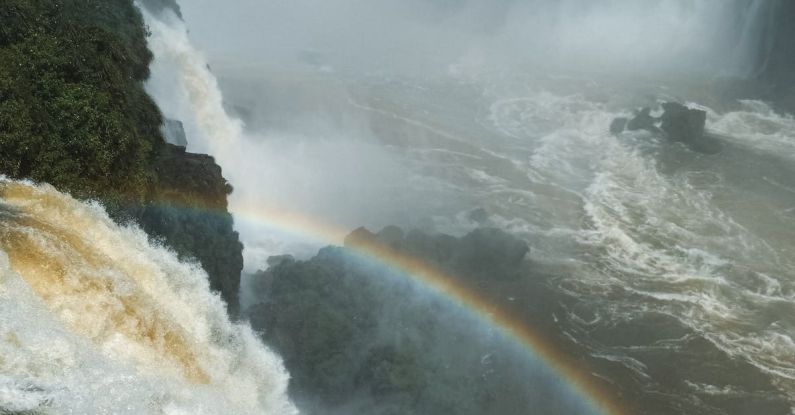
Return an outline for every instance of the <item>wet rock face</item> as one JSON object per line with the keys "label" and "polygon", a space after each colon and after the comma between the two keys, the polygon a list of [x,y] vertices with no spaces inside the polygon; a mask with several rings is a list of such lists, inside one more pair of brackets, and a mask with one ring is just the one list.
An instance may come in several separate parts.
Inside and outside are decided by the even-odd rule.
{"label": "wet rock face", "polygon": [[312,259],[299,261],[287,256],[271,257],[269,270],[253,275],[256,304],[244,311],[254,329],[264,334],[262,338],[281,354],[292,377],[290,387],[292,397],[302,405],[302,413],[334,415],[437,414],[478,415],[492,413],[529,413],[534,406],[541,413],[575,413],[542,401],[524,389],[543,390],[546,386],[530,372],[522,372],[488,327],[480,328],[441,298],[431,295],[417,284],[411,283],[390,267],[355,254],[367,248],[383,249],[421,260],[441,268],[460,283],[483,290],[488,286],[513,285],[526,268],[524,257],[528,250],[524,243],[498,229],[482,228],[460,238],[389,226],[376,233],[360,227],[345,239],[346,248],[325,247]]}
{"label": "wet rock face", "polygon": [[238,295],[241,271],[243,267],[242,247],[238,233],[233,230],[233,218],[227,211],[227,195],[233,190],[222,175],[221,169],[209,155],[187,153],[184,148],[168,144],[164,148],[155,166],[157,178],[152,201],[140,209],[133,215],[144,231],[172,248],[184,259],[196,259],[209,274],[211,288],[218,292],[227,303],[231,314],[236,316],[238,309]]}
{"label": "wet rock face", "polygon": [[461,238],[443,234],[430,234],[417,230],[412,230],[407,233],[395,226],[389,226],[375,234],[362,227],[354,231],[345,239],[345,246],[351,248],[361,245],[378,244],[400,253],[418,258],[451,271],[462,278],[510,280],[517,277],[529,248],[525,242],[499,229],[493,228],[479,228]]}

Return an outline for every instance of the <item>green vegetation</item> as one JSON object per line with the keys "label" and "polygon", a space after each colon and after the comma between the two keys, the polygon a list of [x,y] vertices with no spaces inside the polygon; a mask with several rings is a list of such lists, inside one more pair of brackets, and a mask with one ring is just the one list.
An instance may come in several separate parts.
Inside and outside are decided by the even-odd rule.
{"label": "green vegetation", "polygon": [[4,0],[0,12],[0,173],[16,178],[26,178],[49,183],[76,196],[103,199],[109,202],[143,200],[153,179],[152,164],[163,141],[159,129],[161,118],[159,110],[144,90],[143,83],[149,74],[148,65],[153,57],[146,47],[146,31],[140,14],[130,0]]}

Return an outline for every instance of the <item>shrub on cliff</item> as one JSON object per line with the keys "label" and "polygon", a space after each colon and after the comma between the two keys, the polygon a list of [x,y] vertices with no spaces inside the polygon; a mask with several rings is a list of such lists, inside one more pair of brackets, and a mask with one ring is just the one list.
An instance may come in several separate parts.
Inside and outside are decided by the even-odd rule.
{"label": "shrub on cliff", "polygon": [[112,200],[144,198],[152,178],[151,165],[162,139],[158,128],[162,122],[159,110],[144,90],[143,82],[149,75],[148,66],[152,58],[146,44],[146,32],[140,14],[129,0],[83,1],[77,0],[5,0],[0,10],[0,173],[17,178],[27,178],[50,183],[79,197],[92,197]]}

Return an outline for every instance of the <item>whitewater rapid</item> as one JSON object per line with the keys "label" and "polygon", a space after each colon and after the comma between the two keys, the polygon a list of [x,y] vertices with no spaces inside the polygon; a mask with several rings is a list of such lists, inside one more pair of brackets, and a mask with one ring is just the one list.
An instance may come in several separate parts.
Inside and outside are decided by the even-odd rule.
{"label": "whitewater rapid", "polygon": [[230,322],[221,298],[210,291],[207,275],[198,264],[181,262],[171,250],[150,243],[146,234],[134,225],[121,226],[112,221],[99,204],[78,201],[48,186],[2,179],[0,183],[0,413],[110,414],[297,414],[286,393],[288,378],[279,357],[262,345],[249,327]]}
{"label": "whitewater rapid", "polygon": [[[692,101],[688,104],[708,111],[707,131],[724,143],[719,154],[703,155],[644,132],[614,136],[606,129],[612,119],[628,113],[604,94],[583,87],[584,93],[552,92],[526,84],[529,93],[507,98],[504,84],[483,100],[491,103],[482,124],[502,136],[521,142],[522,153],[504,150],[498,153],[526,172],[531,184],[522,205],[497,195],[528,190],[527,183],[520,188],[492,188],[490,205],[505,216],[498,223],[535,242],[533,255],[538,264],[548,264],[561,275],[554,282],[560,290],[582,299],[588,312],[569,316],[582,331],[576,340],[591,347],[593,356],[623,363],[642,378],[650,376],[649,367],[657,364],[651,356],[665,354],[660,350],[679,350],[679,355],[688,355],[692,336],[665,338],[663,325],[656,343],[644,343],[630,330],[617,345],[605,344],[598,332],[664,315],[691,329],[737,361],[750,363],[767,375],[791,399],[795,399],[795,321],[790,310],[795,309],[795,269],[792,219],[795,191],[790,185],[794,172],[791,165],[795,154],[792,116],[779,113],[762,101],[740,101],[730,110],[717,111]],[[682,377],[692,392],[725,396],[753,396],[755,386],[725,387],[725,378],[696,381],[699,368]],[[658,379],[648,378],[648,391],[656,391]],[[655,99],[662,100],[671,95],[661,94]],[[722,376],[734,376],[729,368]],[[550,193],[548,185],[559,190]]]}

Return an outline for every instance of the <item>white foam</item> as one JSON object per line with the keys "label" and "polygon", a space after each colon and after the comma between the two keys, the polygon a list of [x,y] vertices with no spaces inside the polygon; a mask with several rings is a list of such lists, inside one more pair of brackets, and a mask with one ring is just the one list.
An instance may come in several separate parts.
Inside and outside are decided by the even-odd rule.
{"label": "white foam", "polygon": [[279,357],[263,346],[248,327],[230,323],[221,299],[210,291],[206,273],[196,264],[180,262],[174,253],[149,243],[146,234],[136,227],[116,225],[99,205],[79,202],[44,185],[4,181],[0,185],[0,375],[0,410],[87,414],[297,414],[286,394],[288,377]]}
{"label": "white foam", "polygon": [[721,114],[709,110],[707,128],[724,136],[728,139],[754,149],[760,150],[795,159],[795,119],[792,115],[778,113],[765,102],[753,100],[741,101],[742,109]]}

